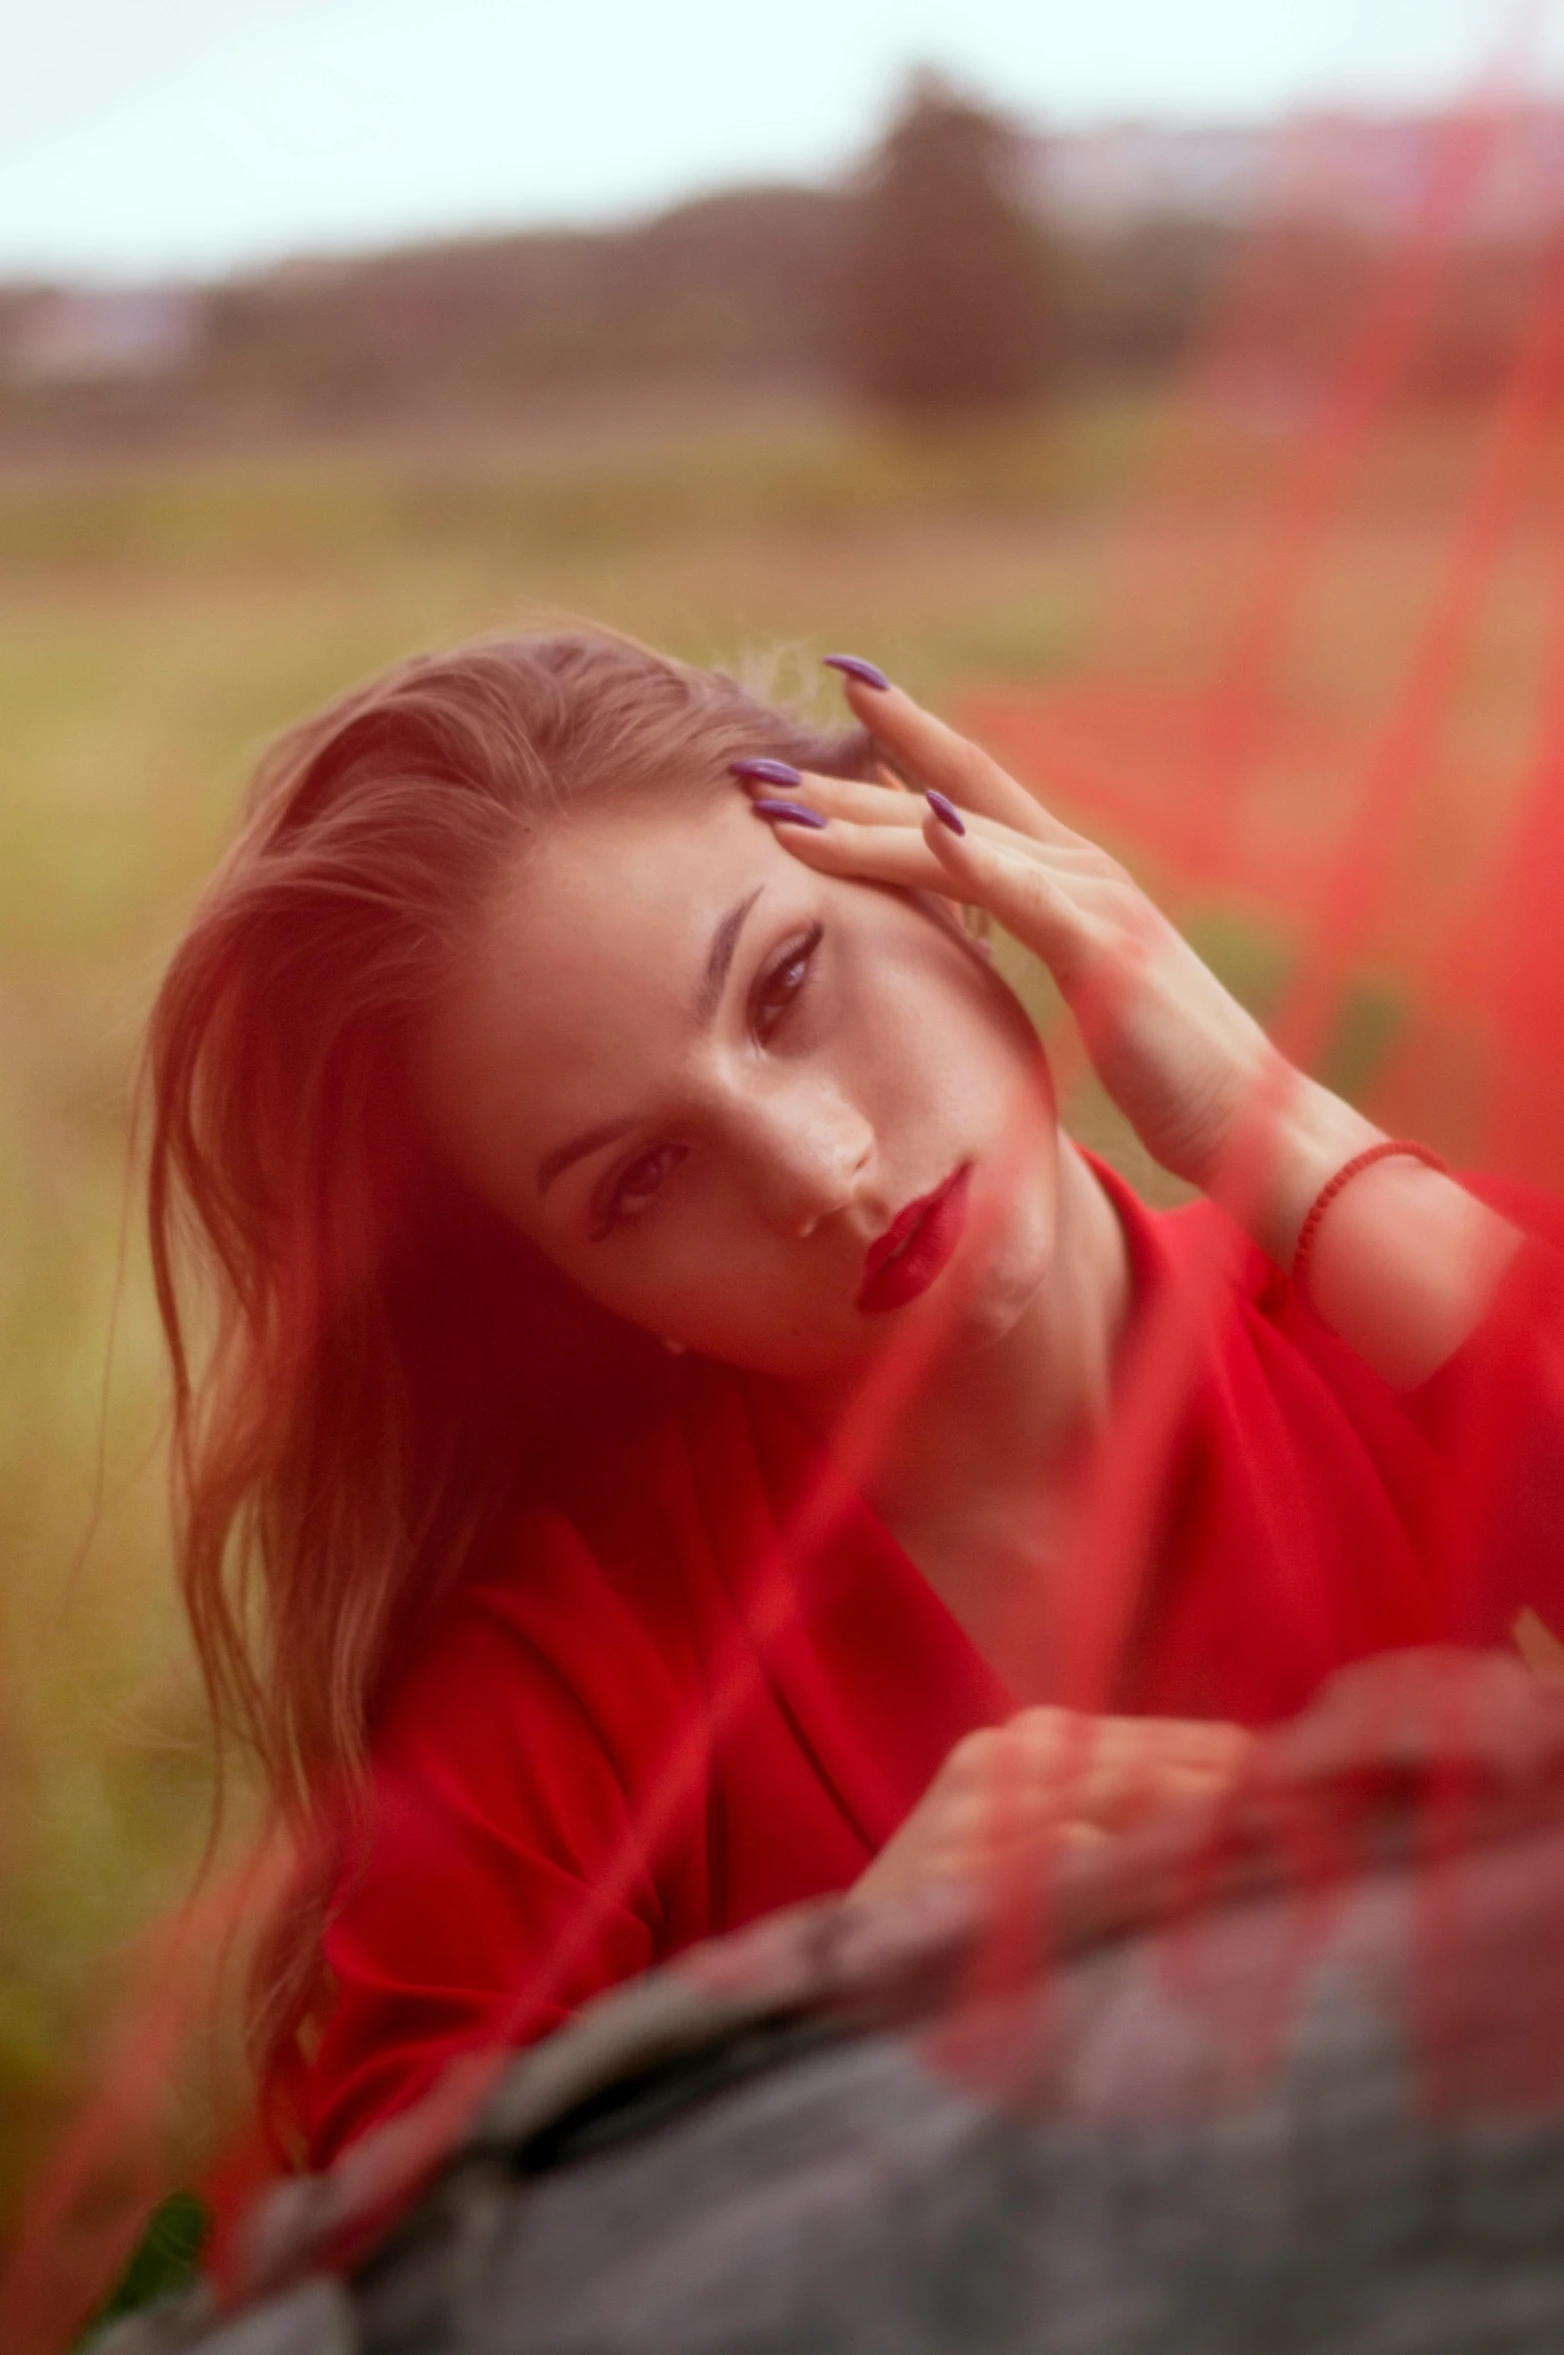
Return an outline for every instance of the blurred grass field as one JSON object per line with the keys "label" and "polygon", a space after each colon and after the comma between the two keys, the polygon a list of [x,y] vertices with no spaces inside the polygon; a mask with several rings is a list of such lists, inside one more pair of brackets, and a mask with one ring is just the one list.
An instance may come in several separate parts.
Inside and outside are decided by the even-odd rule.
{"label": "blurred grass field", "polygon": [[[555,610],[593,616],[696,660],[734,662],[750,648],[865,651],[936,703],[972,680],[1033,679],[1070,664],[1083,646],[1105,552],[1157,421],[1147,403],[1103,404],[956,438],[909,440],[806,412],[559,429],[512,444],[350,449],[0,477],[0,1201],[8,1241],[0,1263],[0,1743],[9,1793],[0,1830],[0,2220],[11,2209],[43,2141],[89,2076],[135,1929],[178,1896],[198,1855],[209,1790],[201,1715],[172,1597],[160,1450],[165,1391],[126,1143],[138,1032],[164,956],[227,831],[251,757],[276,727],[389,658]],[[1229,923],[1209,936],[1227,972],[1261,1005],[1277,985],[1277,957],[1253,931]],[[1413,533],[1379,586],[1385,613],[1416,602],[1427,561]]]}

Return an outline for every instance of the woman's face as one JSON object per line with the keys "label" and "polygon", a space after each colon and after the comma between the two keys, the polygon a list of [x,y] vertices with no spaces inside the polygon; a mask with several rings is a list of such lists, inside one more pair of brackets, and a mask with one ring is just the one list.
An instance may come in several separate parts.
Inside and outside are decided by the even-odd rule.
{"label": "woman's face", "polygon": [[910,1318],[950,1313],[955,1342],[977,1347],[1007,1332],[1047,1274],[1054,1229],[1056,1134],[1046,1067],[1020,1004],[951,921],[909,896],[816,873],[794,860],[738,791],[702,805],[594,812],[558,825],[515,863],[421,1042],[419,1084],[438,1139],[460,1170],[587,1293],[633,1323],[718,1359],[791,1380],[830,1378],[866,1364]]}

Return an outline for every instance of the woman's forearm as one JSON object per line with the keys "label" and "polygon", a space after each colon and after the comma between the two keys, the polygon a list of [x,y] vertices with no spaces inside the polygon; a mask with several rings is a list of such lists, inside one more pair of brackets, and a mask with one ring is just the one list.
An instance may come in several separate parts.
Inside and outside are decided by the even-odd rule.
{"label": "woman's forearm", "polygon": [[[1481,1320],[1521,1239],[1519,1231],[1451,1179],[1407,1155],[1379,1160],[1354,1176],[1325,1210],[1310,1252],[1306,1288],[1315,1314],[1397,1387],[1409,1388],[1428,1378],[1461,1346]],[[1383,1132],[1317,1082],[1300,1079],[1279,1111],[1265,1179],[1244,1224],[1278,1266],[1290,1267],[1304,1220],[1323,1187],[1351,1159],[1382,1139]]]}

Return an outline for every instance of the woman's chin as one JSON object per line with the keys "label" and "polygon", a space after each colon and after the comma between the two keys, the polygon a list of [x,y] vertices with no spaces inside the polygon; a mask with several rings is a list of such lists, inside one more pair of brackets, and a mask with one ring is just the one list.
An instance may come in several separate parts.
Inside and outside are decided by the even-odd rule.
{"label": "woman's chin", "polygon": [[1047,1267],[1029,1259],[998,1267],[989,1266],[970,1286],[969,1292],[953,1322],[949,1347],[954,1355],[972,1355],[1000,1345],[1016,1330],[1038,1298],[1046,1279]]}
{"label": "woman's chin", "polygon": [[1054,1260],[1056,1233],[1051,1188],[1030,1189],[1002,1210],[980,1204],[968,1245],[948,1270],[945,1279],[958,1295],[949,1304],[951,1348],[960,1355],[983,1350],[1005,1341],[1032,1308],[1049,1279]]}

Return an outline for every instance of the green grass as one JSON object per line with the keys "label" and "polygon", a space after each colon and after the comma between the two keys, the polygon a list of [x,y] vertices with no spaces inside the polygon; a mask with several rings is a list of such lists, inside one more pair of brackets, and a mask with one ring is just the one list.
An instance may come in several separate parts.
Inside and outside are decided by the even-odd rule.
{"label": "green grass", "polygon": [[72,2355],[88,2355],[111,2325],[125,2315],[176,2297],[194,2281],[210,2228],[210,2217],[202,2202],[189,2192],[175,2192],[159,2203],[149,2218],[145,2231],[121,2277],[77,2341]]}

